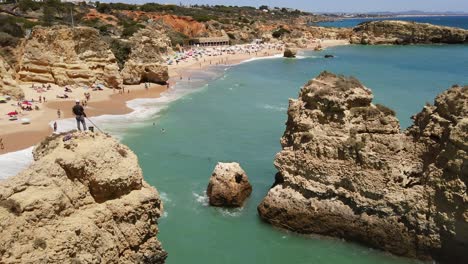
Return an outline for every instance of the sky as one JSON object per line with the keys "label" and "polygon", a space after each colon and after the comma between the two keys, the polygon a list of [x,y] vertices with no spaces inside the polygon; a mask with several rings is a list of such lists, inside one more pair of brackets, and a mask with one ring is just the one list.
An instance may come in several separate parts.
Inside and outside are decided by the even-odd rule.
{"label": "sky", "polygon": [[208,4],[212,5],[216,4],[245,6],[254,6],[267,5],[273,7],[288,7],[295,8],[306,11],[317,12],[362,12],[385,11],[404,11],[413,10],[441,12],[446,11],[459,11],[468,12],[468,0],[318,0],[233,0],[161,0],[157,1],[141,0],[112,0],[112,2],[123,2],[132,3],[153,2],[179,4],[180,2],[184,4]]}

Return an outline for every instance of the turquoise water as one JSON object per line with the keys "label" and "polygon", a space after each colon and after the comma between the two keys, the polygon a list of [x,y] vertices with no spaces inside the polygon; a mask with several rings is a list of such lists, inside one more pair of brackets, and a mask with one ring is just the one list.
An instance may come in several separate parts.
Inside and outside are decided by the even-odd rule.
{"label": "turquoise water", "polygon": [[461,28],[468,29],[468,16],[434,16],[430,17],[409,17],[387,18],[366,18],[352,19],[348,19],[332,22],[323,22],[318,24],[319,26],[328,27],[343,27],[347,28],[354,27],[363,22],[373,21],[388,20],[399,20],[416,22],[423,23],[427,23],[444,26],[455,27]]}
{"label": "turquoise water", "polygon": [[[395,257],[385,253],[340,240],[313,236],[301,236],[275,228],[259,220],[256,208],[273,182],[276,171],[273,165],[274,156],[280,149],[279,139],[284,131],[288,98],[296,98],[301,86],[324,69],[357,77],[374,90],[377,102],[384,103],[396,110],[404,125],[408,127],[410,115],[420,110],[426,101],[432,101],[435,95],[455,83],[468,84],[468,46],[439,46],[371,47],[349,46],[334,48],[321,53],[305,53],[306,58],[293,60],[280,58],[253,61],[220,72],[220,78],[208,82],[207,86],[172,103],[145,127],[130,129],[123,140],[138,155],[146,180],[160,191],[163,197],[166,214],[160,221],[160,239],[169,253],[168,264],[192,263],[317,263],[324,264],[373,263],[386,264],[417,263],[417,261]],[[251,180],[254,192],[242,210],[230,210],[207,207],[204,193],[213,168],[218,161],[239,161]],[[335,59],[323,59],[323,54],[335,54]],[[201,83],[182,83],[187,86],[196,85]]]}

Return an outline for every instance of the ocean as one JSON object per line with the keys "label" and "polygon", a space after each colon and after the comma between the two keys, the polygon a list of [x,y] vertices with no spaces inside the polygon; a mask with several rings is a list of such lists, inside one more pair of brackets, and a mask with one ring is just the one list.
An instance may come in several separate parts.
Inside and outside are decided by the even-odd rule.
{"label": "ocean", "polygon": [[[331,48],[321,52],[303,52],[298,59],[286,59],[278,57],[251,60],[235,66],[219,66],[206,71],[193,71],[191,81],[185,79],[159,99],[141,99],[128,102],[135,112],[122,116],[103,116],[92,119],[100,128],[117,136],[137,154],[146,180],[158,189],[164,202],[165,214],[159,221],[159,238],[169,254],[167,264],[202,263],[272,263],[368,264],[372,263],[389,264],[420,263],[419,261],[394,256],[387,253],[342,240],[318,236],[305,236],[278,229],[261,221],[258,216],[256,208],[274,181],[275,169],[273,165],[274,155],[281,150],[279,141],[284,131],[289,98],[297,98],[301,86],[324,70],[347,75],[353,75],[374,91],[375,103],[385,104],[395,110],[403,128],[411,125],[410,116],[420,111],[426,102],[432,102],[435,96],[454,84],[468,84],[468,45],[432,46],[346,46]],[[209,208],[205,191],[212,171],[218,161],[238,161],[247,173],[253,186],[253,192],[244,208],[238,209]],[[6,156],[0,156],[0,178],[14,174],[31,160],[27,150]],[[334,59],[323,59],[324,54],[334,54]],[[58,127],[74,126],[72,122],[62,124]]]}
{"label": "ocean", "polygon": [[[217,78],[208,80],[203,84],[203,75],[192,74],[198,79],[198,85],[187,81],[179,84],[182,88],[202,85],[199,89],[175,101],[159,112],[157,117],[148,120],[146,126],[127,130],[122,141],[137,153],[147,181],[158,188],[164,201],[165,215],[160,221],[160,238],[165,248],[169,253],[168,263],[341,263],[419,263],[414,260],[395,257],[383,252],[340,240],[314,236],[303,236],[274,228],[259,219],[256,208],[273,182],[276,171],[273,165],[274,156],[280,149],[279,139],[284,131],[289,98],[296,98],[301,86],[323,70],[327,70],[356,77],[373,90],[376,102],[384,104],[396,110],[404,129],[410,125],[410,116],[420,111],[426,102],[432,102],[435,96],[455,83],[468,84],[468,46],[397,46],[371,47],[353,46],[337,47],[319,53],[309,52],[302,54],[301,59],[290,59],[276,58],[255,60],[230,68],[216,68]],[[212,171],[218,161],[238,161],[247,173],[253,186],[253,193],[243,209],[221,209],[207,206],[206,188]],[[335,59],[323,59],[324,54],[335,54]]]}
{"label": "ocean", "polygon": [[340,27],[349,28],[354,27],[363,22],[371,21],[392,20],[396,20],[409,21],[423,23],[430,23],[436,25],[455,27],[461,28],[468,29],[468,15],[466,16],[442,16],[420,17],[405,17],[383,18],[367,18],[347,19],[331,22],[324,22],[318,23],[319,26],[328,27]]}

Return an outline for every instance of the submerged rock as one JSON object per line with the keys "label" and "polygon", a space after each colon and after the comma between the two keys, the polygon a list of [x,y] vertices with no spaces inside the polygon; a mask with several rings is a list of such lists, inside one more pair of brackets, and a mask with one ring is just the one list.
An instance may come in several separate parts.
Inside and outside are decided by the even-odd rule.
{"label": "submerged rock", "polygon": [[328,54],[323,57],[325,58],[334,58],[334,55],[333,55]]}
{"label": "submerged rock", "polygon": [[468,254],[466,248],[468,241],[468,197],[467,193],[468,171],[468,87],[453,87],[437,97],[434,106],[426,106],[420,114],[416,115],[414,125],[404,133],[400,133],[400,127],[394,111],[384,106],[372,103],[372,92],[355,79],[324,72],[303,87],[297,100],[290,100],[286,130],[281,140],[283,150],[276,155],[275,163],[278,173],[275,178],[275,184],[258,207],[259,214],[266,222],[301,233],[315,233],[345,238],[400,255],[425,259],[431,258],[452,263],[468,263]]}
{"label": "submerged rock", "polygon": [[51,136],[35,148],[33,155],[36,163],[16,176],[0,182],[0,263],[163,263],[167,255],[157,238],[158,231],[157,220],[162,214],[162,204],[157,191],[145,182],[136,156],[130,149],[104,134],[74,133],[71,140],[63,142],[62,135]]}
{"label": "submerged rock", "polygon": [[295,58],[296,56],[296,51],[292,50],[288,48],[288,50],[287,48],[284,52],[284,57],[289,58]]}
{"label": "submerged rock", "polygon": [[238,163],[218,163],[214,170],[207,188],[207,193],[210,205],[224,207],[239,207],[243,205],[245,201],[250,195],[252,191],[252,187],[245,172]]}
{"label": "submerged rock", "polygon": [[362,23],[354,28],[354,33],[349,41],[353,44],[375,45],[380,44],[426,44],[435,43],[458,44],[468,43],[468,30],[443,26],[432,25],[432,24],[408,22],[404,21],[393,21],[388,20],[384,21],[374,21]]}

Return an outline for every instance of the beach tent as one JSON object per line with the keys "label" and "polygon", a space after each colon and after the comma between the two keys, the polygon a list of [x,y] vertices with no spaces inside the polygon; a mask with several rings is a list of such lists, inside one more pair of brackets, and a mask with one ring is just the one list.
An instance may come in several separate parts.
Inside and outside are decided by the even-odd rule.
{"label": "beach tent", "polygon": [[0,97],[0,103],[6,103],[7,99],[4,97]]}

